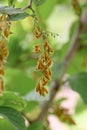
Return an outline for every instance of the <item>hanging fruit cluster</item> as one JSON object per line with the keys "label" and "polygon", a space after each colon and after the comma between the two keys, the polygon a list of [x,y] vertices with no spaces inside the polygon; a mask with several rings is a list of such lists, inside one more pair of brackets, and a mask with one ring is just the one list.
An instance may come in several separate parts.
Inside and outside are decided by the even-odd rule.
{"label": "hanging fruit cluster", "polygon": [[41,39],[42,42],[39,44],[34,46],[34,51],[35,53],[39,53],[39,56],[36,67],[36,71],[41,71],[42,75],[42,76],[39,80],[36,86],[36,92],[37,92],[42,96],[44,96],[47,92],[48,94],[48,91],[45,86],[46,86],[46,85],[51,78],[52,74],[51,69],[52,64],[52,60],[51,56],[54,50],[53,49],[50,45],[48,39],[48,37],[46,33],[43,33],[43,31],[40,27],[38,17],[36,16],[33,18],[35,19],[34,22],[35,26],[34,24],[34,35],[37,39]]}
{"label": "hanging fruit cluster", "polygon": [[3,76],[5,73],[4,65],[6,62],[7,57],[8,55],[8,51],[6,43],[6,40],[11,33],[10,30],[11,23],[8,21],[8,16],[6,15],[0,15],[0,92],[1,94],[4,88],[3,77]]}

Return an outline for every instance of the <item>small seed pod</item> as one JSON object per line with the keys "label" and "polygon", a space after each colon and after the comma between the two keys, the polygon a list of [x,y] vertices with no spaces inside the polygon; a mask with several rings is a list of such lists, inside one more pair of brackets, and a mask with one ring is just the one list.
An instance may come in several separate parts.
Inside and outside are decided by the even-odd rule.
{"label": "small seed pod", "polygon": [[4,66],[0,66],[0,76],[4,75],[5,73],[5,71]]}
{"label": "small seed pod", "polygon": [[39,45],[35,45],[34,48],[34,52],[36,53],[40,53],[41,51],[40,46]]}
{"label": "small seed pod", "polygon": [[44,76],[42,79],[42,86],[45,86],[48,82],[48,81]]}
{"label": "small seed pod", "polygon": [[38,40],[41,36],[41,34],[40,29],[35,27],[34,31],[34,35]]}

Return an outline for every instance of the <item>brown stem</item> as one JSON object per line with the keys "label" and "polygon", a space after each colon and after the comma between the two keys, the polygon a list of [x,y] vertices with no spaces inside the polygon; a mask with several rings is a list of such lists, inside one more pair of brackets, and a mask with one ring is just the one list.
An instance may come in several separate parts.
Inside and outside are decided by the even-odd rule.
{"label": "brown stem", "polygon": [[23,11],[27,9],[30,9],[34,14],[35,12],[32,7],[32,0],[29,0],[28,5],[20,9]]}

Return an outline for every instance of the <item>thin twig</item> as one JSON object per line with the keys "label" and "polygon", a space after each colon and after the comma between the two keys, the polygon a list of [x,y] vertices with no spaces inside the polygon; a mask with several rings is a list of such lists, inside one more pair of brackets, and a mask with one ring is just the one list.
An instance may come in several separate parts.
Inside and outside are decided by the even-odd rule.
{"label": "thin twig", "polygon": [[20,9],[24,11],[25,10],[31,7],[32,3],[32,0],[29,0],[28,5]]}
{"label": "thin twig", "polygon": [[35,12],[32,7],[32,0],[29,0],[28,5],[20,9],[23,11],[27,9],[30,9],[34,14]]}

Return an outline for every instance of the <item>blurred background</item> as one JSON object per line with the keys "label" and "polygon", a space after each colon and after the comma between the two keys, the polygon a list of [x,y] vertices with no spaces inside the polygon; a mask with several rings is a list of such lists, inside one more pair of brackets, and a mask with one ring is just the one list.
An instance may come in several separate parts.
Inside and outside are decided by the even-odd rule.
{"label": "blurred background", "polygon": [[[41,103],[49,99],[49,94],[44,97],[40,97],[35,91],[35,87],[38,77],[37,73],[35,72],[35,68],[37,61],[35,54],[33,54],[33,47],[38,41],[34,38],[33,31],[34,25],[33,18],[29,17],[22,20],[12,22],[11,31],[13,33],[10,37],[8,41],[9,54],[5,68],[6,68],[5,81],[5,88],[7,91],[11,91],[16,93],[23,97],[27,102],[27,106],[24,110],[26,114],[32,122],[38,115],[40,112]],[[73,8],[70,0],[46,0],[46,2],[40,6],[36,8],[35,9],[41,21],[41,26],[47,30],[48,32],[52,32],[56,34],[58,34],[58,36],[49,36],[49,40],[52,45],[54,49],[53,60],[55,62],[60,63],[65,55],[70,44],[72,39],[72,37],[78,23],[78,17]],[[54,104],[54,107],[49,110],[49,114],[47,120],[49,122],[47,126],[46,123],[43,129],[44,130],[87,130],[87,106],[83,101],[79,94],[74,91],[70,88],[70,86],[67,81],[61,88],[61,89],[56,96]],[[71,62],[67,72],[65,76],[64,77],[64,81],[70,76],[79,72],[83,72],[83,71],[87,72],[87,29],[86,27],[86,32],[80,37],[82,38],[80,42],[81,46],[81,47]],[[14,130],[13,126],[6,120],[5,120],[1,118],[0,121],[0,130]],[[65,114],[65,116],[70,115],[68,123],[66,120],[62,120],[62,116],[59,116],[58,111],[56,112],[57,107],[59,107],[59,103],[62,109],[63,107],[63,112],[69,114]],[[17,0],[16,5],[16,7],[23,7],[27,5],[28,1],[29,0]],[[87,0],[79,0],[81,6],[83,10],[87,9]],[[0,4],[8,5],[7,4],[7,0],[0,0]],[[47,87],[49,90],[50,86],[50,82]],[[60,102],[56,103],[57,100],[61,100]],[[60,73],[59,71],[58,69],[58,73]]]}

